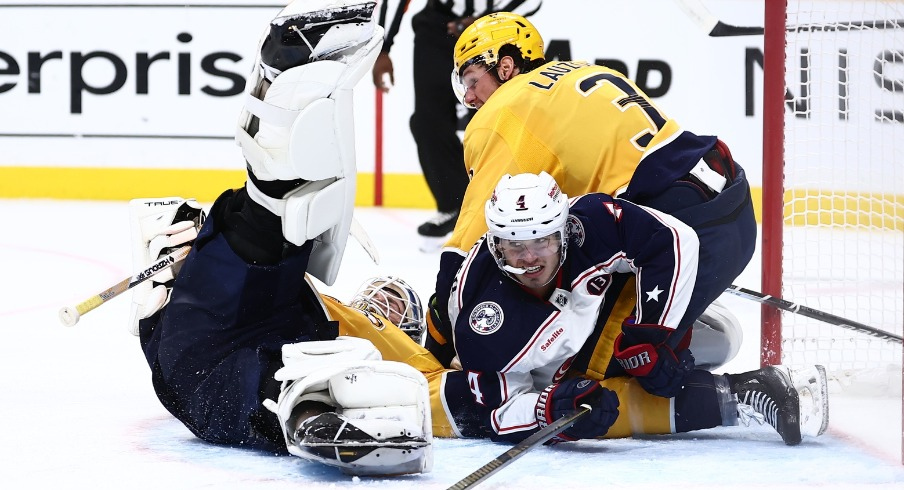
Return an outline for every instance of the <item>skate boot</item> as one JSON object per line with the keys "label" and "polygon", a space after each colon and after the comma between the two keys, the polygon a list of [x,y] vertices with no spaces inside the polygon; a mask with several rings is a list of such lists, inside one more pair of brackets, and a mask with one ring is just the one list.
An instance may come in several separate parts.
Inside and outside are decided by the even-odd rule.
{"label": "skate boot", "polygon": [[751,420],[755,420],[761,424],[766,422],[775,428],[787,445],[798,445],[801,441],[800,412],[799,396],[785,368],[769,366],[758,370],[739,374],[726,375],[729,379],[730,392],[737,396],[738,402],[737,408],[740,421],[749,426]]}
{"label": "skate boot", "polygon": [[428,220],[419,226],[417,230],[422,239],[421,252],[432,252],[440,249],[446,240],[449,234],[453,231],[460,211],[456,211],[450,212],[439,212]]}
{"label": "skate boot", "polygon": [[[300,450],[308,453],[320,460],[337,460],[342,469],[356,475],[379,475],[384,476],[422,472],[422,466],[416,454],[431,444],[422,437],[417,437],[406,431],[391,434],[381,429],[390,429],[389,425],[382,427],[373,424],[374,421],[352,420],[333,412],[326,412],[305,420],[295,434],[295,444]],[[352,423],[364,423],[374,436]],[[382,465],[374,466],[373,461],[383,461]]]}

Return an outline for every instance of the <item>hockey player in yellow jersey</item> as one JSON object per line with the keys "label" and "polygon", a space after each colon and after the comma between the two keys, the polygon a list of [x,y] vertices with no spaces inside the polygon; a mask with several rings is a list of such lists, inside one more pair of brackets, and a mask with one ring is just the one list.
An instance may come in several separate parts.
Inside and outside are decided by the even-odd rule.
{"label": "hockey player in yellow jersey", "polygon": [[[746,264],[753,252],[756,232],[751,200],[744,171],[732,158],[727,146],[715,136],[699,136],[681,127],[628,78],[614,70],[580,61],[545,61],[542,36],[528,20],[515,14],[504,12],[484,16],[465,29],[455,46],[452,86],[464,104],[478,110],[464,132],[465,164],[471,178],[454,231],[441,256],[435,295],[431,300],[431,324],[426,345],[443,364],[450,363],[454,353],[446,309],[455,275],[471,246],[487,231],[483,208],[499,178],[506,174],[548,172],[566,194],[576,196],[598,191],[673,214],[700,233],[703,224],[717,219],[742,220],[750,233],[737,246],[738,264]],[[613,330],[622,327],[623,313],[632,309],[639,293],[627,282],[621,290],[608,293],[619,305],[602,311],[599,321]],[[709,368],[725,363],[736,353],[740,326],[728,311],[714,328],[725,340],[724,358],[700,365]],[[711,264],[718,273],[706,279],[723,281],[726,288],[741,270],[719,269],[719,264]],[[656,343],[668,341],[673,347],[682,344],[682,339],[656,339]],[[723,202],[700,213],[717,196]],[[600,345],[600,352],[611,352],[611,345]]]}

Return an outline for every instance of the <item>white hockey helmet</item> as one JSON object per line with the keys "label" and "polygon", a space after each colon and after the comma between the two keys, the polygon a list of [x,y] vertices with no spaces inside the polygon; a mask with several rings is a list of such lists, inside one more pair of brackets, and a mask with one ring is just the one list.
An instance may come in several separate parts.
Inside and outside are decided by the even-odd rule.
{"label": "white hockey helmet", "polygon": [[415,290],[400,278],[389,276],[382,276],[367,279],[359,289],[350,302],[351,306],[361,310],[380,315],[394,323],[417,343],[423,345],[425,338],[426,324],[425,313],[419,296]]}
{"label": "white hockey helmet", "polygon": [[507,265],[505,261],[504,248],[499,245],[504,242],[528,242],[547,237],[558,239],[560,256],[559,268],[565,260],[567,245],[566,225],[569,212],[568,196],[562,193],[556,181],[547,172],[543,171],[539,174],[524,173],[513,176],[507,174],[503,176],[485,206],[485,217],[488,228],[487,242],[499,267],[508,274],[523,274],[524,270]]}

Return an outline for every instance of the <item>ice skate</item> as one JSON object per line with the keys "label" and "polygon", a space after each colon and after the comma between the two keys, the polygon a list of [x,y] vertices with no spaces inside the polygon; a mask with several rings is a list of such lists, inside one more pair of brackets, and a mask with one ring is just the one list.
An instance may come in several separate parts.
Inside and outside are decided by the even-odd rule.
{"label": "ice skate", "polygon": [[827,429],[829,421],[829,407],[827,381],[827,376],[825,368],[821,364],[798,369],[786,369],[798,394],[800,407],[800,424],[802,435],[813,437],[821,436]]}
{"label": "ice skate", "polygon": [[800,410],[799,396],[785,368],[769,366],[758,370],[729,376],[730,389],[738,398],[738,417],[741,422],[749,426],[752,419],[762,424],[768,423],[775,428],[787,445],[798,445],[801,441]]}
{"label": "ice skate", "polygon": [[[356,425],[343,416],[330,411],[310,418],[302,423],[295,435],[295,445],[301,450],[321,460],[336,460],[339,466],[347,473],[358,475],[376,475],[385,476],[423,472],[423,464],[417,455],[430,446],[430,442],[407,431],[399,431],[397,425],[382,427],[376,427],[372,422],[363,420],[353,422],[368,425],[369,433]],[[381,461],[387,464],[374,465],[374,461]],[[391,431],[399,432],[392,435]]]}
{"label": "ice skate", "polygon": [[417,231],[422,240],[420,250],[426,253],[438,251],[443,245],[453,231],[459,215],[459,210],[452,212],[439,212],[418,227]]}

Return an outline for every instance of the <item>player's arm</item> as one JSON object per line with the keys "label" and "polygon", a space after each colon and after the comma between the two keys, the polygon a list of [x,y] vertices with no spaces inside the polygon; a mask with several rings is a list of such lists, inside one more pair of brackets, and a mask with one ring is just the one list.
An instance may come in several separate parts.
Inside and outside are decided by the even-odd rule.
{"label": "player's arm", "polygon": [[694,230],[672,216],[604,195],[591,195],[578,209],[596,200],[598,204],[590,207],[591,230],[597,234],[596,240],[611,248],[604,255],[611,258],[602,266],[614,272],[633,272],[637,278],[635,315],[624,320],[621,333],[615,340],[614,356],[625,371],[636,378],[648,392],[661,396],[672,397],[677,392],[685,375],[693,369],[694,360],[687,348],[689,341],[687,333],[690,326],[680,324],[692,296],[696,277],[699,252],[699,241]]}
{"label": "player's arm", "polygon": [[[465,437],[483,437],[498,441],[517,443],[584,404],[590,405],[593,410],[591,415],[558,435],[556,440],[563,441],[603,437],[618,417],[619,400],[615,393],[594,380],[575,378],[552,384],[541,392],[533,391],[532,376],[528,373],[513,373],[466,371],[451,371],[446,374],[443,395],[450,419],[454,421],[459,433]],[[499,394],[507,394],[503,400]]]}
{"label": "player's arm", "polygon": [[[389,53],[395,37],[399,31],[402,18],[408,6],[410,0],[399,0],[393,13],[391,20],[387,23],[388,12],[390,7],[390,1],[383,2],[380,8],[379,19],[380,26],[384,27],[384,41],[380,52],[375,61],[372,71],[372,77],[375,87],[386,92],[390,86],[394,85],[394,68]],[[389,86],[385,85],[387,76],[389,80]]]}

